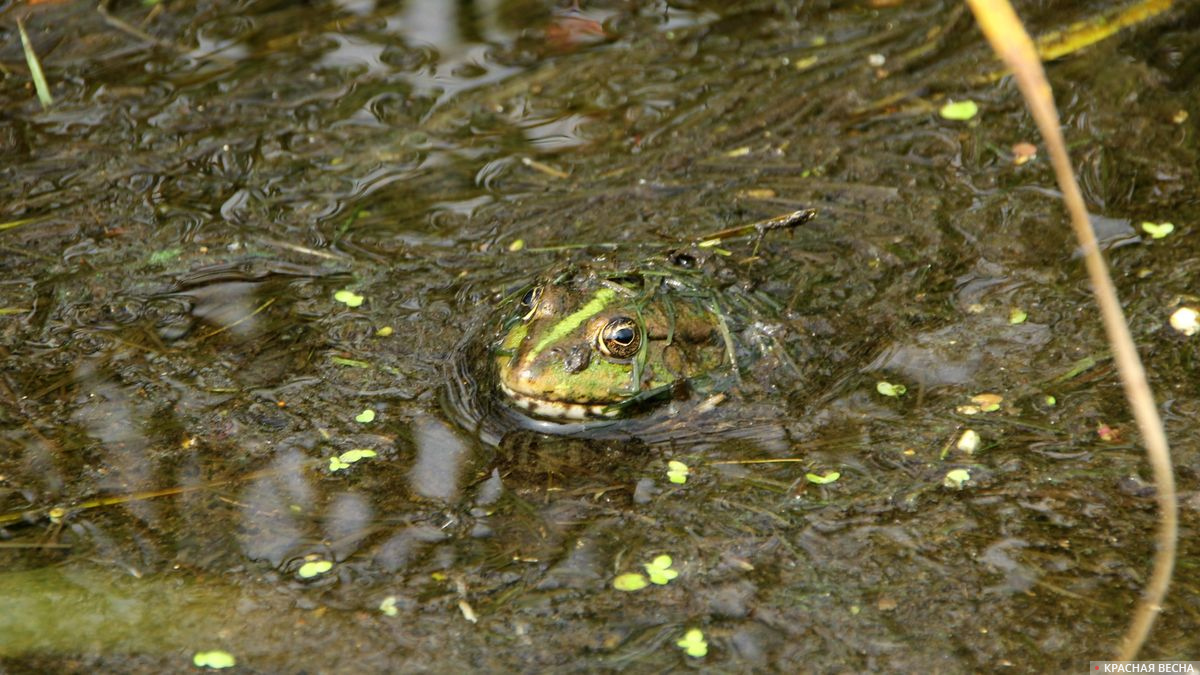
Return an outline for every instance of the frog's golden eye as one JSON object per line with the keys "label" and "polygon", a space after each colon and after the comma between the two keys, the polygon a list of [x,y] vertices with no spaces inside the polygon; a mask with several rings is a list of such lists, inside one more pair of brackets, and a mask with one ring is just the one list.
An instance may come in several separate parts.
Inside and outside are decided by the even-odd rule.
{"label": "frog's golden eye", "polygon": [[522,320],[528,320],[532,317],[538,306],[542,295],[542,286],[538,285],[531,288],[521,299],[518,310],[521,314]]}
{"label": "frog's golden eye", "polygon": [[610,320],[598,333],[597,345],[602,354],[613,358],[624,359],[630,358],[636,355],[640,347],[642,337],[640,328],[634,320],[628,317],[617,317]]}

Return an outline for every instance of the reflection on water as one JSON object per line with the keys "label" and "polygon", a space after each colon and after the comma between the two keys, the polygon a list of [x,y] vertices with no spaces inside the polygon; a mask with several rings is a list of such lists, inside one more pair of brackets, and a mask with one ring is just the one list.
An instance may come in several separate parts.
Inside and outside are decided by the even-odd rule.
{"label": "reflection on water", "polygon": [[[1126,417],[1074,262],[1047,162],[1012,163],[1009,147],[1036,139],[1011,84],[982,77],[996,68],[959,3],[872,3],[354,0],[215,4],[106,2],[112,23],[88,3],[11,3],[0,7],[0,153],[0,410],[0,671],[182,672],[196,649],[224,647],[254,672],[672,671],[917,670],[1069,669],[1081,650],[1107,651],[1143,578],[1150,499],[1115,489],[1143,473],[1132,439],[1098,439],[1096,426],[1125,429]],[[593,428],[530,421],[495,398],[486,352],[503,298],[547,268],[595,258],[631,264],[711,232],[810,206],[821,218],[793,237],[769,237],[759,257],[734,246],[723,285],[772,303],[771,319],[734,322],[757,365],[706,415],[677,400],[649,415]],[[1175,435],[1195,439],[1194,343],[1163,328],[1166,307],[1187,302],[1200,284],[1194,237],[1195,93],[1162,84],[1193,81],[1196,11],[1189,7],[1049,66],[1099,219],[1152,378],[1169,393]],[[1195,641],[1194,590],[1183,578],[1165,610],[1150,656],[1177,656]],[[19,11],[44,62],[57,102],[45,113],[32,95],[12,17]],[[616,574],[639,572],[659,554],[670,554],[680,577],[629,595],[611,589]],[[1039,25],[1070,25],[1089,6],[1049,1],[1031,8]],[[968,124],[937,116],[945,98],[976,100],[981,114]],[[691,626],[703,629],[711,648],[702,661],[674,646]],[[968,417],[956,411],[981,391],[1004,396],[999,410]],[[1151,241],[1132,225],[1169,216],[1177,234]],[[953,442],[968,425],[984,439],[975,454],[960,453]],[[334,564],[326,575],[301,580],[298,565],[316,557]],[[883,377],[910,387],[898,400],[875,393]],[[330,458],[369,449],[374,455],[335,470]],[[962,490],[943,487],[949,469],[970,470]],[[343,288],[365,297],[354,309],[332,299]],[[671,461],[690,467],[685,484],[670,480]],[[1196,466],[1196,447],[1183,442],[1179,462]],[[1059,377],[1085,356],[1097,365]]]}
{"label": "reflection on water", "polygon": [[424,497],[451,502],[457,498],[462,486],[463,472],[470,454],[470,448],[458,435],[457,431],[442,421],[431,417],[423,417],[414,421],[412,426],[413,440],[417,453],[409,474],[409,485],[414,492]]}
{"label": "reflection on water", "polygon": [[296,549],[305,533],[304,525],[315,504],[315,494],[303,469],[307,459],[297,451],[282,451],[270,465],[271,469],[248,485],[239,496],[241,507],[241,541],[247,557],[253,560],[266,559],[276,568],[292,556],[303,554]]}
{"label": "reflection on water", "polygon": [[344,492],[331,496],[323,515],[324,520],[323,525],[324,541],[329,542],[335,560],[344,560],[357,551],[363,539],[371,533],[371,526],[376,514],[366,495],[354,492]]}
{"label": "reflection on water", "polygon": [[429,525],[414,525],[402,529],[390,536],[375,552],[374,560],[384,570],[389,573],[402,572],[425,551],[428,546],[448,539],[449,535],[440,528]]}
{"label": "reflection on water", "polygon": [[260,320],[255,316],[256,303],[260,302],[255,296],[260,284],[248,282],[227,282],[225,283],[212,283],[189,290],[184,296],[192,301],[191,313],[196,317],[220,328],[229,330],[240,339],[247,339],[263,331]]}
{"label": "reflection on water", "polygon": [[[118,493],[144,491],[157,486],[156,466],[150,449],[150,441],[146,435],[146,427],[158,403],[137,395],[137,383],[122,384],[116,380],[117,374],[95,361],[86,361],[75,370],[75,382],[85,397],[72,412],[72,421],[88,434],[97,447],[103,479],[96,489]],[[145,501],[135,501],[125,505],[129,511],[145,522],[151,523],[159,521],[156,504]]]}

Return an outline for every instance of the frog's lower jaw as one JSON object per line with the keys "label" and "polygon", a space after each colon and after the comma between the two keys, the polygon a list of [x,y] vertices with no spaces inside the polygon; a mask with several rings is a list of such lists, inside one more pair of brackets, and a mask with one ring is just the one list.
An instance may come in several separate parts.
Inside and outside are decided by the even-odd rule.
{"label": "frog's lower jaw", "polygon": [[610,418],[616,416],[619,411],[612,406],[604,404],[586,404],[540,399],[515,391],[501,381],[498,386],[514,405],[533,415],[544,418],[559,419],[582,420],[600,418]]}

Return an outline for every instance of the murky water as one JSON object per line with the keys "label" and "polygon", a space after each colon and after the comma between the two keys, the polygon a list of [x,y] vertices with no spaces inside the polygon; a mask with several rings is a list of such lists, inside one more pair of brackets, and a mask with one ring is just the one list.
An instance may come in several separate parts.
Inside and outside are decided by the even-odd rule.
{"label": "murky water", "polygon": [[[392,2],[201,4],[0,4],[0,224],[0,560],[0,663],[10,670],[158,672],[188,669],[197,650],[226,649],[249,672],[345,672],[494,670],[898,670],[1069,669],[1111,653],[1148,574],[1155,515],[1148,475],[1044,156],[1016,165],[1013,144],[1038,140],[1014,86],[1002,77],[961,4],[642,3]],[[549,267],[589,259],[635,261],[708,233],[811,206],[821,215],[794,235],[773,236],[743,281],[777,306],[746,329],[771,338],[792,365],[749,378],[689,433],[547,436],[528,429],[467,428],[453,398],[492,405],[454,356],[483,349],[502,298]],[[1196,122],[1200,117],[1197,10],[1183,6],[1049,66],[1073,156],[1173,440],[1184,524],[1176,581],[1144,658],[1194,660],[1200,600],[1195,583],[1198,449],[1197,343],[1167,325],[1174,308],[1200,302]],[[14,21],[23,16],[56,98],[44,112],[32,93]],[[635,571],[669,553],[677,578],[633,593],[613,590],[616,576]],[[1020,7],[1036,31],[1062,27],[1108,3]],[[970,123],[940,118],[943,102],[971,98],[981,111]],[[691,627],[704,631],[708,655],[692,658],[677,643]],[[1141,222],[1174,222],[1174,233],[1153,240]],[[973,412],[977,394],[1001,395],[998,410]],[[667,479],[670,460],[690,466],[684,485]],[[899,399],[878,394],[879,380],[906,385]],[[982,440],[971,454],[957,447],[967,428]],[[356,308],[334,299],[339,289],[364,296]],[[958,489],[945,484],[958,469],[971,477]]]}

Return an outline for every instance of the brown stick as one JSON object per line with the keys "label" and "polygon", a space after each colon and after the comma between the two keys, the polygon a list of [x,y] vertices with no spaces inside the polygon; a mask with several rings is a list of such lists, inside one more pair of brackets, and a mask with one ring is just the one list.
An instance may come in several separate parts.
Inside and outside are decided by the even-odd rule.
{"label": "brown stick", "polygon": [[1153,626],[1169,585],[1176,555],[1177,515],[1174,479],[1166,435],[1106,265],[1097,243],[1081,193],[1072,171],[1050,87],[1033,43],[1007,0],[967,0],[990,44],[1011,70],[1046,143],[1076,236],[1081,246],[1086,266],[1127,398],[1145,443],[1148,458],[1153,468],[1160,512],[1160,524],[1152,574],[1117,653],[1117,660],[1134,660]]}

